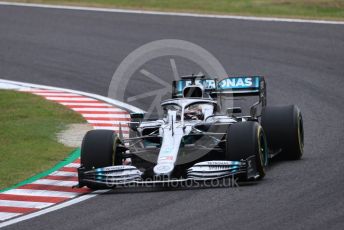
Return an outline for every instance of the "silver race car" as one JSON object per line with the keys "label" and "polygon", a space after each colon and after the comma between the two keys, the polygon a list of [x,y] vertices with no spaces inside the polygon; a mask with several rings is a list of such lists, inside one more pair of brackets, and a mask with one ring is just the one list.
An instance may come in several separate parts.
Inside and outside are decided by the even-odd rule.
{"label": "silver race car", "polygon": [[[161,103],[164,114],[160,119],[152,120],[144,119],[145,114],[131,113],[130,132],[130,138],[124,139],[120,130],[118,134],[110,130],[91,130],[84,137],[81,149],[81,166],[78,170],[79,180],[79,187],[85,186],[94,189],[130,184],[155,184],[191,181],[203,182],[234,177],[244,181],[248,181],[262,179],[265,175],[265,170],[270,158],[277,156],[281,159],[301,159],[303,152],[303,125],[301,112],[296,105],[274,107],[266,106],[266,83],[263,77],[253,76],[229,77],[219,81],[201,76],[190,75],[173,82],[173,89],[172,98]],[[234,106],[239,101],[245,101],[249,98],[254,100],[245,116],[242,107]]]}

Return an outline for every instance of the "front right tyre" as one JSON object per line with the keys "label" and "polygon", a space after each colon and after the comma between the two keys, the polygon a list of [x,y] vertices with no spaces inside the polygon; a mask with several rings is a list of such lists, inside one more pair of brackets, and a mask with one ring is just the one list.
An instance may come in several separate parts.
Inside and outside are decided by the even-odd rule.
{"label": "front right tyre", "polygon": [[303,155],[304,141],[304,135],[303,122],[302,115],[299,108],[295,105],[291,105],[287,106],[268,106],[262,109],[261,123],[263,127],[267,137],[268,143],[269,148],[271,152],[280,152],[280,156],[284,159],[292,160],[296,160],[300,159]]}

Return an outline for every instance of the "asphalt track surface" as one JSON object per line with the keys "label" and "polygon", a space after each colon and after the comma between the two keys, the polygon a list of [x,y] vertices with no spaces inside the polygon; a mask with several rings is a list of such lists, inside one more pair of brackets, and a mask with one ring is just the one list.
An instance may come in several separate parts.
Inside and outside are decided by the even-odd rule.
{"label": "asphalt track surface", "polygon": [[106,13],[0,6],[0,78],[64,87],[106,95],[113,72],[125,56],[139,46],[158,39],[175,38],[193,42],[205,48],[215,55],[231,74],[261,74],[267,76],[269,104],[298,104],[303,113],[305,129],[305,155],[301,161],[275,163],[271,166],[265,179],[257,184],[235,188],[193,189],[162,190],[158,189],[118,190],[45,215],[9,226],[8,229],[181,229],[344,229],[344,183],[343,170],[344,160],[343,123],[344,105],[344,26],[298,23],[262,22],[237,20],[144,15],[117,13]]}

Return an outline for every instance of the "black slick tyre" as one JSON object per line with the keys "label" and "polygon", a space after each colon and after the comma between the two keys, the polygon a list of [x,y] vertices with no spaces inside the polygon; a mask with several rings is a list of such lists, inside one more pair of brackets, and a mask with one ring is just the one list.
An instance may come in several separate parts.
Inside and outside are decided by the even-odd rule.
{"label": "black slick tyre", "polygon": [[244,160],[253,155],[255,156],[257,170],[259,174],[259,179],[262,179],[265,175],[265,167],[267,164],[267,145],[265,135],[263,129],[258,122],[248,121],[246,122],[240,122],[230,125],[227,132],[226,141],[226,150],[225,154],[226,160],[235,161]]}
{"label": "black slick tyre", "polygon": [[[121,152],[117,151],[117,147],[120,143],[119,139],[114,131],[108,130],[92,130],[87,132],[82,142],[81,149],[81,166],[86,170],[116,165],[121,165],[122,163]],[[91,183],[85,185],[92,189],[100,189],[102,186],[97,186]]]}
{"label": "black slick tyre", "polygon": [[266,134],[268,145],[271,152],[280,152],[281,159],[296,160],[300,159],[303,155],[304,141],[304,135],[303,122],[302,115],[298,107],[294,105],[287,106],[271,106],[263,108],[262,112],[261,123],[263,127]]}

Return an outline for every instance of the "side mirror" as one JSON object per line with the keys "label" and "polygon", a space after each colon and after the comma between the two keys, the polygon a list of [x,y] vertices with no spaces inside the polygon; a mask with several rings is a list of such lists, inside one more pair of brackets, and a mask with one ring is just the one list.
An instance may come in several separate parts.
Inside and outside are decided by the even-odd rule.
{"label": "side mirror", "polygon": [[228,115],[233,114],[235,114],[242,113],[242,109],[239,107],[230,107],[232,108],[227,108],[227,110],[226,111]]}
{"label": "side mirror", "polygon": [[131,123],[130,121],[129,126],[133,131],[137,131],[137,129],[139,125],[143,119],[145,114],[143,113],[130,113]]}

